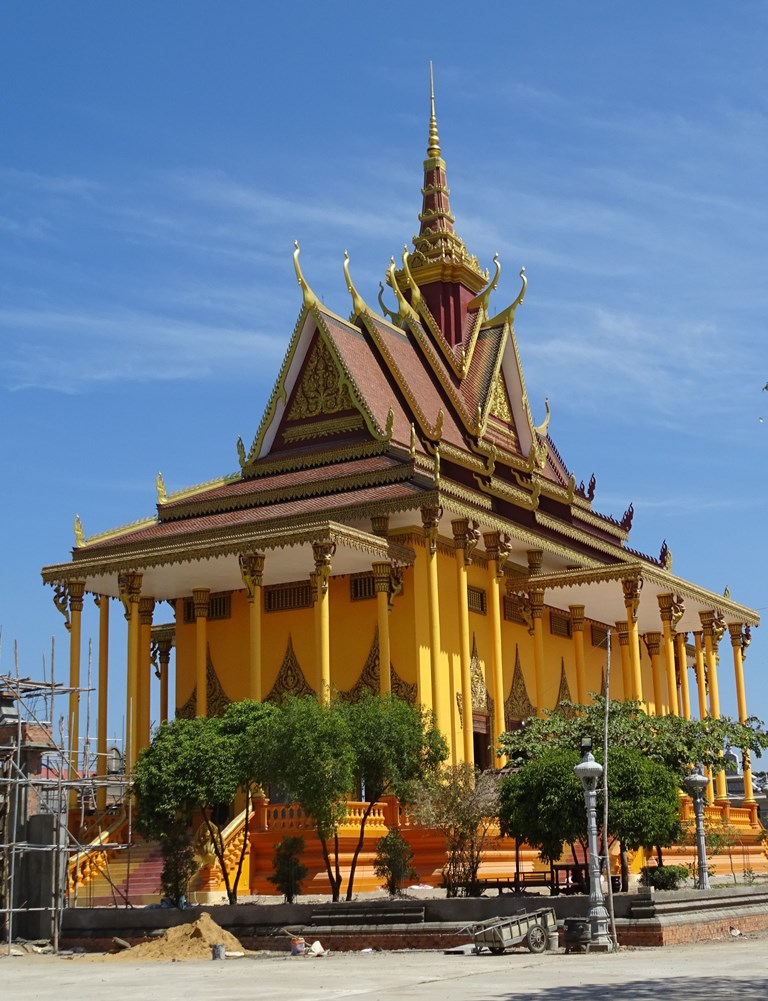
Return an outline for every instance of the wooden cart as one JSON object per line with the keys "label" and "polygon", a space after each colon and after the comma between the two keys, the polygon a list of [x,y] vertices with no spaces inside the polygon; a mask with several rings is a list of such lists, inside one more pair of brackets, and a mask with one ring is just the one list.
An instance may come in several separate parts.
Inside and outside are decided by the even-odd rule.
{"label": "wooden cart", "polygon": [[473,939],[475,952],[479,953],[486,948],[493,954],[500,955],[513,946],[525,944],[531,953],[542,953],[546,950],[550,934],[556,932],[557,926],[556,914],[553,908],[544,908],[529,912],[522,910],[511,916],[493,918],[466,926]]}

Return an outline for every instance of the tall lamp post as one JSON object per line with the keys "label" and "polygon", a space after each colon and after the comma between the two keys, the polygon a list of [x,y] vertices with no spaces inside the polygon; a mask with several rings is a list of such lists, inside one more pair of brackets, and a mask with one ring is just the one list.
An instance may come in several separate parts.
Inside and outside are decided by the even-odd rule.
{"label": "tall lamp post", "polygon": [[591,939],[590,948],[600,951],[612,951],[612,942],[608,932],[608,913],[605,906],[601,883],[596,814],[596,791],[598,781],[604,769],[594,758],[591,752],[592,742],[588,737],[581,740],[582,759],[580,763],[574,767],[574,772],[583,785],[587,819],[590,889],[590,906],[588,915],[591,925]]}
{"label": "tall lamp post", "polygon": [[685,779],[685,784],[692,797],[696,824],[697,857],[698,865],[698,878],[696,883],[697,889],[709,890],[710,886],[708,874],[704,821],[704,798],[709,782],[700,765],[696,770]]}

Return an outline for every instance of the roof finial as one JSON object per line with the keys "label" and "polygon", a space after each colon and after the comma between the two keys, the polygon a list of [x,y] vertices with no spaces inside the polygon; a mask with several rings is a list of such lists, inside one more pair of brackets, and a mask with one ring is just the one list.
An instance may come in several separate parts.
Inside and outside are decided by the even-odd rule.
{"label": "roof finial", "polygon": [[428,157],[433,158],[440,158],[441,154],[435,111],[434,83],[432,62],[430,60],[430,111],[429,134],[429,142],[427,150]]}

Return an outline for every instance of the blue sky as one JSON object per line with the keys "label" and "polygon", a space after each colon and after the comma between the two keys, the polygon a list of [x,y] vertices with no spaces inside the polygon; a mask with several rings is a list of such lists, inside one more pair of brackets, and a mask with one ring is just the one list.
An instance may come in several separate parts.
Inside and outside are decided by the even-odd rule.
{"label": "blue sky", "polygon": [[[301,305],[290,256],[298,238],[306,276],[328,305],[344,315],[350,310],[341,268],[345,248],[360,292],[373,302],[388,262],[416,232],[428,110],[428,60],[435,62],[438,119],[458,232],[486,266],[498,250],[504,269],[495,301],[500,309],[515,297],[519,265],[526,266],[530,287],[515,326],[536,419],[547,395],[552,408],[551,434],[578,480],[597,473],[596,509],[620,517],[631,500],[636,512],[631,544],[655,555],[665,537],[673,551],[675,572],[766,613],[768,382],[768,4],[746,0],[725,10],[715,3],[511,3],[474,8],[464,4],[293,3],[282,7],[243,2],[6,2],[0,11],[0,386],[3,553],[0,575],[1,673],[12,670],[15,640],[22,674],[38,678],[56,635],[58,676],[65,672],[68,639],[38,569],[68,557],[76,512],[89,535],[152,513],[158,469],[171,490],[236,470],[236,436],[251,440]],[[746,662],[749,709],[768,720],[766,627],[757,631]],[[723,642],[721,676],[723,711],[736,714],[730,647]],[[85,633],[95,635],[95,614],[89,608]]]}

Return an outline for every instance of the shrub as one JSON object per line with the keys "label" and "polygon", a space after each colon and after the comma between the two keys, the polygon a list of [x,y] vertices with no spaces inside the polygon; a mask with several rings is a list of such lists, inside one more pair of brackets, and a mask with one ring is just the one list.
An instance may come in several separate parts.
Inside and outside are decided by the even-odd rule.
{"label": "shrub", "polygon": [[658,890],[675,890],[679,888],[680,884],[686,880],[689,874],[687,867],[672,865],[663,865],[659,866],[649,866],[644,868],[641,879],[642,885],[652,887]]}
{"label": "shrub", "polygon": [[306,876],[308,871],[306,866],[301,863],[300,857],[304,850],[304,840],[302,836],[288,836],[276,844],[273,862],[273,875],[267,877],[270,882],[274,884],[277,890],[283,893],[285,902],[291,904],[300,892],[301,882]]}
{"label": "shrub", "polygon": [[399,895],[402,891],[402,885],[407,881],[418,879],[418,875],[412,867],[413,851],[410,846],[397,829],[391,829],[387,835],[379,840],[376,847],[376,855],[374,861],[374,874],[384,880],[384,887],[390,896]]}

